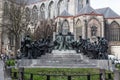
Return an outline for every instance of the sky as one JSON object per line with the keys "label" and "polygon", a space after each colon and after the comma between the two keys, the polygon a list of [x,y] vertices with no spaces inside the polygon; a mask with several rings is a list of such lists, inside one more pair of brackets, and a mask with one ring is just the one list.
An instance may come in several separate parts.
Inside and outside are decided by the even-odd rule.
{"label": "sky", "polygon": [[100,8],[109,7],[118,14],[120,15],[120,0],[90,0],[90,2],[91,6],[95,9]]}

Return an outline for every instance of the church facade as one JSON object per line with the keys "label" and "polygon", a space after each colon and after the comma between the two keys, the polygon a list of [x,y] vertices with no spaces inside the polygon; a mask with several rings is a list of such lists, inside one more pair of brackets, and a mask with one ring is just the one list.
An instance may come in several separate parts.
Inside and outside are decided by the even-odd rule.
{"label": "church facade", "polygon": [[[119,54],[120,46],[120,16],[116,13],[110,8],[109,7],[98,9],[93,9],[90,5],[90,0],[33,0],[29,0],[29,1],[26,6],[26,12],[28,16],[29,18],[30,16],[30,21],[29,28],[34,29],[40,24],[42,20],[50,20],[52,19],[56,25],[56,33],[61,32],[64,34],[67,34],[67,32],[72,32],[74,35],[76,40],[78,40],[79,36],[82,36],[83,40],[84,39],[90,38],[91,41],[96,41],[97,37],[104,37],[108,40],[110,49],[110,53],[114,54],[120,58],[120,52]],[[5,40],[7,39],[7,41],[10,40],[6,38],[1,38],[4,39],[1,43],[7,43]],[[5,0],[3,2],[3,4],[6,3],[9,5],[9,1]],[[32,26],[31,24],[32,22]],[[5,47],[7,47],[6,45]]]}

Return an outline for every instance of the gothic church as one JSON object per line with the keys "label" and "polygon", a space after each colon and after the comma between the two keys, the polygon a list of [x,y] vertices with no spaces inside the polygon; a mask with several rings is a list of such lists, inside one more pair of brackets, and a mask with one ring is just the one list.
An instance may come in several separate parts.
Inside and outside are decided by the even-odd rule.
{"label": "gothic church", "polygon": [[[39,25],[41,20],[48,19],[53,19],[55,24],[56,24],[56,33],[61,32],[64,34],[65,34],[70,31],[71,32],[75,35],[75,39],[77,40],[79,36],[81,36],[85,39],[90,38],[91,41],[95,41],[98,36],[103,37],[105,37],[109,42],[110,52],[120,57],[120,20],[120,16],[116,13],[110,8],[108,7],[97,9],[93,9],[90,4],[90,0],[29,0],[28,4],[27,2],[26,10],[27,14],[31,17],[29,26],[31,29],[31,30],[35,28],[35,26]],[[9,50],[8,45],[9,39],[6,38],[7,36],[1,39],[5,39],[0,43],[4,43],[4,47],[8,50]],[[3,4],[4,5],[9,5],[9,0],[0,0]],[[2,11],[2,10],[0,11],[1,13]],[[0,18],[2,19],[1,16]],[[32,25],[30,24],[33,23]]]}

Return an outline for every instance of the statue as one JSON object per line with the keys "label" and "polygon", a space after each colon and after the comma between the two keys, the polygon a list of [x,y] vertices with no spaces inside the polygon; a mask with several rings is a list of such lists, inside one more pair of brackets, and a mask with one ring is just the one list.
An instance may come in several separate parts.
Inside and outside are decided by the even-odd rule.
{"label": "statue", "polygon": [[68,32],[68,33],[65,37],[64,45],[64,49],[68,49],[69,50],[73,49],[72,46],[73,41],[74,43],[74,36],[70,33],[72,32]]}
{"label": "statue", "polygon": [[78,46],[77,52],[82,52],[83,49],[82,48],[83,41],[82,36],[79,36],[79,40],[77,42],[77,48]]}
{"label": "statue", "polygon": [[97,27],[96,26],[92,26],[91,29],[91,34],[92,36],[96,36],[97,31]]}
{"label": "statue", "polygon": [[62,33],[59,33],[56,37],[54,44],[55,44],[55,49],[57,49],[62,50],[64,45],[63,43],[64,41],[64,35],[63,37]]}
{"label": "statue", "polygon": [[67,32],[69,33],[66,35],[62,35],[64,34],[60,33],[57,35],[56,36],[55,41],[53,42],[51,41],[51,37],[49,36],[48,35],[47,39],[39,39],[38,41],[34,41],[32,42],[30,37],[29,35],[25,36],[24,40],[22,41],[21,42],[21,46],[20,50],[22,54],[22,58],[26,58],[30,59],[32,58],[36,59],[37,57],[41,57],[40,56],[45,54],[46,53],[52,53],[50,52],[54,49],[53,48],[57,50],[75,50],[79,53],[80,52],[92,59],[107,59],[107,54],[108,44],[107,40],[103,37],[104,38],[98,37],[97,38],[98,40],[94,42],[91,43],[89,38],[87,39],[82,39],[82,36],[79,36],[79,40],[77,41],[74,40],[74,35],[70,33],[72,32]]}

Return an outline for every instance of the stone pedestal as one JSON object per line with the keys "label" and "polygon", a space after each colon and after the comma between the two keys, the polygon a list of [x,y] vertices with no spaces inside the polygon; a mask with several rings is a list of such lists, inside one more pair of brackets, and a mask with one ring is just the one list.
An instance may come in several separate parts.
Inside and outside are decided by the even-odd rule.
{"label": "stone pedestal", "polygon": [[74,50],[52,50],[52,54],[56,55],[63,54],[61,55],[68,54],[76,54],[76,51]]}
{"label": "stone pedestal", "polygon": [[120,80],[120,71],[118,70],[114,70],[114,80]]}

